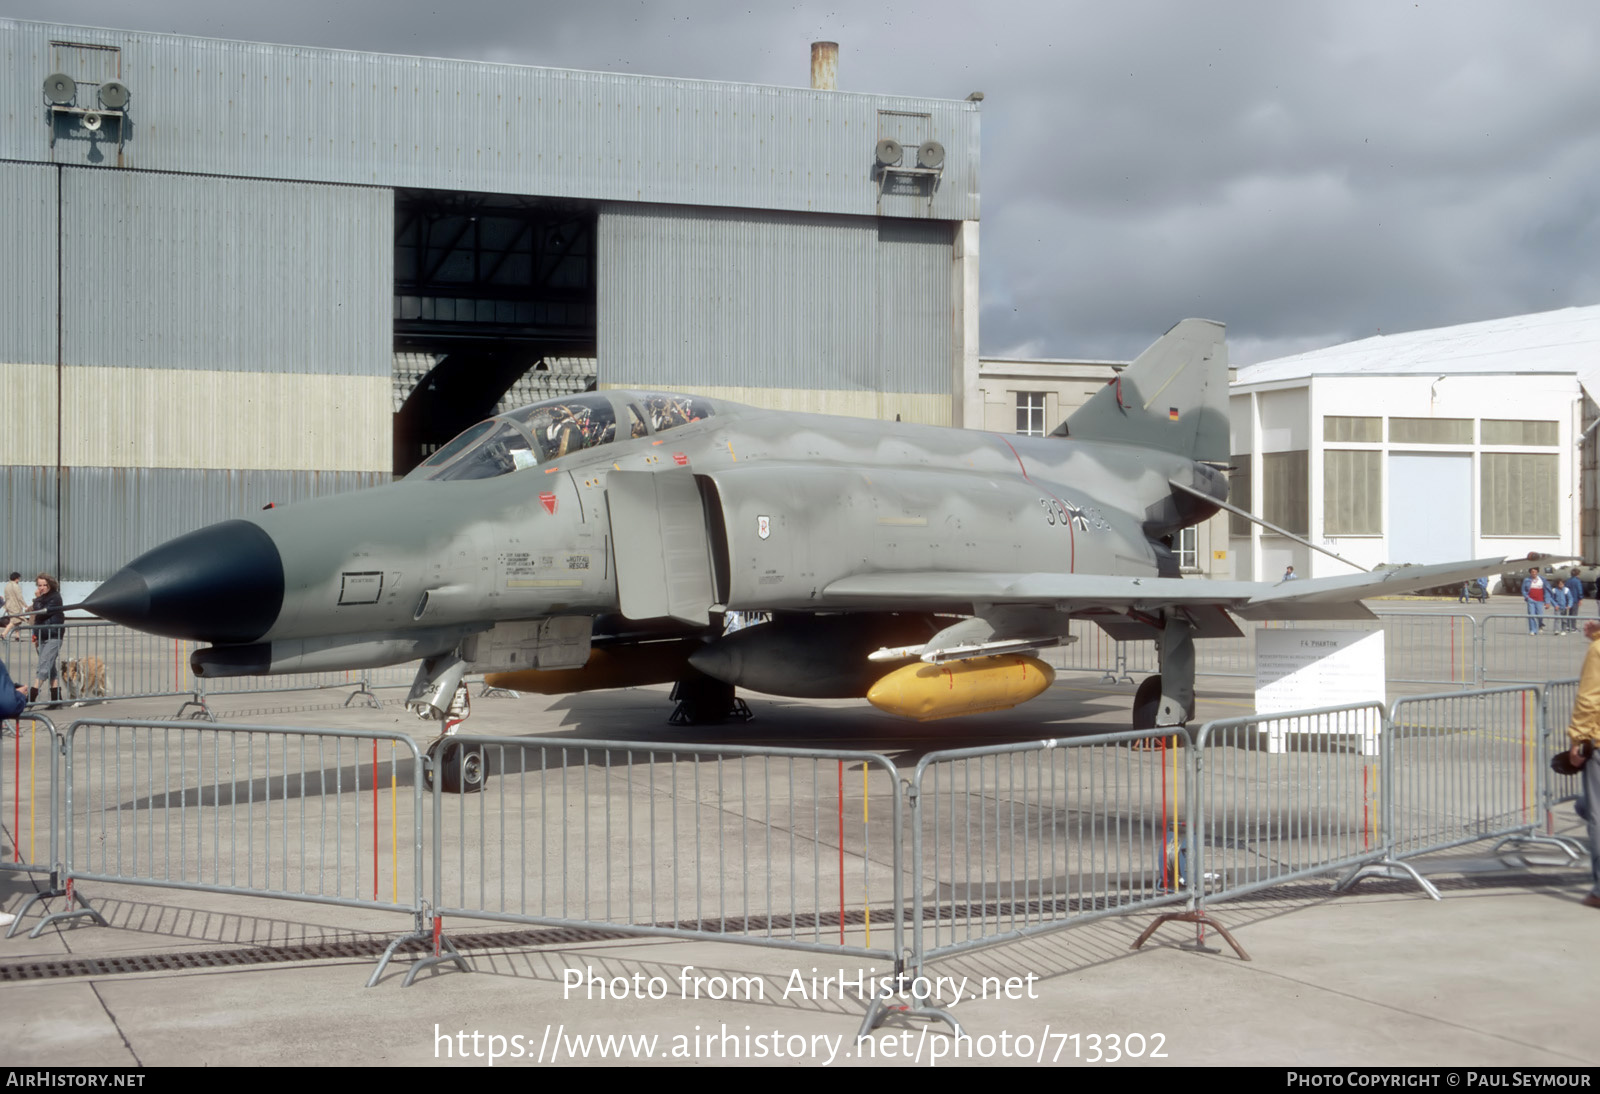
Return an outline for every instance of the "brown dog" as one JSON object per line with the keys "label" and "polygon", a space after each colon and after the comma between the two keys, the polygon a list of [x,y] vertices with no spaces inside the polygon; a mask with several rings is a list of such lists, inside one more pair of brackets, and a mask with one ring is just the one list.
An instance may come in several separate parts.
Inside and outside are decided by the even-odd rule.
{"label": "brown dog", "polygon": [[103,698],[108,695],[107,669],[103,660],[92,655],[65,661],[62,667],[62,676],[68,700],[78,701],[87,698]]}

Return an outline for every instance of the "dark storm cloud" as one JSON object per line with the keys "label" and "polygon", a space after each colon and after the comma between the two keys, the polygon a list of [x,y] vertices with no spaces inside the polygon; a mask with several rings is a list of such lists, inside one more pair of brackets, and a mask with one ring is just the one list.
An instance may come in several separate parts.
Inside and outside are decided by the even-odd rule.
{"label": "dark storm cloud", "polygon": [[823,37],[841,42],[840,85],[849,90],[955,98],[983,89],[982,341],[985,353],[1130,357],[1179,317],[1198,314],[1228,322],[1235,361],[1248,362],[1358,337],[1600,300],[1593,256],[1600,245],[1600,11],[1582,3],[1008,3],[968,4],[500,3],[223,4],[191,0],[8,2],[5,15],[242,39],[672,76],[799,85],[808,82],[808,42]]}

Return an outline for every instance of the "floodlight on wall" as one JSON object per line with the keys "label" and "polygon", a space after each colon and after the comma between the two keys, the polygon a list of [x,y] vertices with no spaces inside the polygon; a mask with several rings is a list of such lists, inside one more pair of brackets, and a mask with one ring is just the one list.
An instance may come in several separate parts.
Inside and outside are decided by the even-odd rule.
{"label": "floodlight on wall", "polygon": [[113,80],[101,84],[98,90],[97,95],[100,105],[109,110],[118,111],[124,110],[131,99],[131,94],[128,88],[120,82]]}
{"label": "floodlight on wall", "polygon": [[942,144],[933,140],[928,140],[919,145],[917,152],[917,165],[922,168],[929,169],[938,169],[943,167],[945,160],[945,150]]}
{"label": "floodlight on wall", "polygon": [[44,80],[43,93],[47,101],[54,105],[62,106],[69,105],[74,101],[76,93],[76,82],[69,76],[63,73],[55,73],[50,75]]}
{"label": "floodlight on wall", "polygon": [[877,165],[881,167],[896,167],[902,162],[904,151],[900,143],[892,139],[885,138],[878,141],[876,145],[875,154]]}

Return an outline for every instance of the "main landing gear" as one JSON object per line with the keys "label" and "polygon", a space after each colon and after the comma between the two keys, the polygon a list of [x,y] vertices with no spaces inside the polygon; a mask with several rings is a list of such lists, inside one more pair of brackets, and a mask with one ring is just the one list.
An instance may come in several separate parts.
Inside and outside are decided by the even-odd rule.
{"label": "main landing gear", "polygon": [[671,725],[718,725],[729,721],[748,722],[754,717],[747,704],[735,695],[735,686],[702,674],[696,673],[676,681],[670,697],[676,705],[668,720]]}
{"label": "main landing gear", "polygon": [[[1187,619],[1176,612],[1168,612],[1163,620],[1158,644],[1162,673],[1144,678],[1136,690],[1132,712],[1132,728],[1139,731],[1173,729],[1185,725],[1194,717],[1196,706],[1194,687],[1195,663],[1193,628]],[[1154,748],[1158,738],[1148,738],[1139,744]]]}

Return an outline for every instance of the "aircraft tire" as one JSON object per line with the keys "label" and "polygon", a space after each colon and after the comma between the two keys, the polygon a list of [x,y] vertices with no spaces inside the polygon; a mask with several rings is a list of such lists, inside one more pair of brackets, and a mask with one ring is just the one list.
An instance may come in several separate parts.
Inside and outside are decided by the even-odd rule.
{"label": "aircraft tire", "polygon": [[[486,786],[488,774],[485,755],[481,749],[469,750],[452,741],[438,741],[429,747],[428,753],[439,773],[441,790],[446,794],[480,793]],[[432,778],[425,774],[424,781],[427,789],[432,790]]]}
{"label": "aircraft tire", "polygon": [[697,675],[678,681],[671,696],[678,702],[672,720],[676,724],[701,725],[717,725],[727,721],[735,703],[735,686],[706,676]]}
{"label": "aircraft tire", "polygon": [[1139,684],[1135,693],[1132,709],[1132,729],[1137,730],[1152,730],[1156,728],[1156,719],[1161,697],[1161,678],[1158,674],[1144,678]]}
{"label": "aircraft tire", "polygon": [[[1160,675],[1152,675],[1141,681],[1136,690],[1132,708],[1132,729],[1137,730],[1154,730],[1162,693],[1162,679]],[[1193,719],[1195,711],[1192,704],[1186,713],[1185,723]]]}

